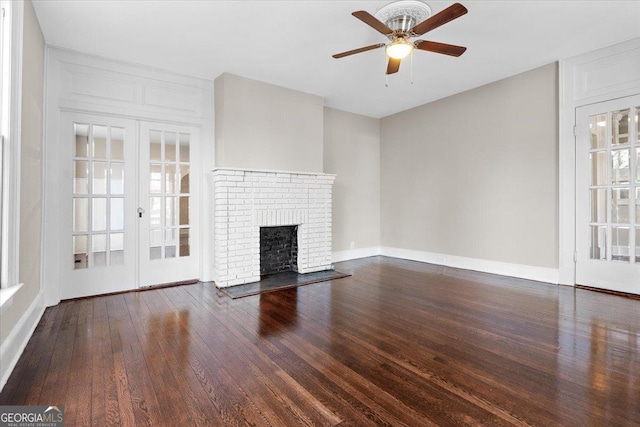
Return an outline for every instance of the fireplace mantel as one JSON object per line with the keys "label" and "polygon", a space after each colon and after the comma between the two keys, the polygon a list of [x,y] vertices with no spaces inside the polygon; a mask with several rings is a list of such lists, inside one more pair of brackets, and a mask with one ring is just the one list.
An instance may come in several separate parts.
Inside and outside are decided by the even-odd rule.
{"label": "fireplace mantel", "polygon": [[216,168],[213,172],[214,194],[214,230],[215,236],[214,259],[214,279],[217,287],[226,287],[260,280],[259,228],[268,226],[298,225],[298,272],[306,273],[331,269],[332,186],[336,175],[317,173],[238,169],[234,168]]}

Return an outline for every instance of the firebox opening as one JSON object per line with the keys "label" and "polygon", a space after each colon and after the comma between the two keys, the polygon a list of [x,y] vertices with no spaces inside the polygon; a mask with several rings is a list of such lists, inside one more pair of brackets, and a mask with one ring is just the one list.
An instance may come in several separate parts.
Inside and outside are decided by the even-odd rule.
{"label": "firebox opening", "polygon": [[260,276],[289,271],[293,271],[298,272],[297,253],[298,253],[297,234],[298,225],[291,226],[265,227],[260,227]]}

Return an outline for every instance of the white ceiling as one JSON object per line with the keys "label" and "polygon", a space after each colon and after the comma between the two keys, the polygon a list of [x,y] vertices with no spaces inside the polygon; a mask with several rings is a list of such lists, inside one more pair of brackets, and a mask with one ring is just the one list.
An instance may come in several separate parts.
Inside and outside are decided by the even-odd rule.
{"label": "white ceiling", "polygon": [[[410,66],[408,60],[403,61],[400,72],[388,78],[389,87],[385,87],[385,58],[383,48],[337,60],[331,54],[367,45],[387,41],[384,37],[352,16],[351,11],[366,10],[372,13],[390,1],[108,1],[35,0],[34,4],[47,44],[112,58],[142,64],[211,80],[226,72],[322,96],[327,106],[375,117],[382,117],[555,61],[640,36],[640,0],[630,1],[497,1],[461,0],[470,13],[425,35],[423,39],[468,46],[467,52],[459,58],[419,51],[414,54],[413,74],[414,84],[410,84]],[[437,13],[455,1],[429,1],[428,5]]]}

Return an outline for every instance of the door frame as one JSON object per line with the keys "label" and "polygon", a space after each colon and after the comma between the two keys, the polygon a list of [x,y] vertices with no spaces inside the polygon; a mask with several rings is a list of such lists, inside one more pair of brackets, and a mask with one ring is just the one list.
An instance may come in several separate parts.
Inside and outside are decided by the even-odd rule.
{"label": "door frame", "polygon": [[640,94],[640,80],[635,76],[640,75],[640,65],[635,59],[640,53],[640,38],[638,38],[563,60],[559,62],[559,194],[558,205],[559,209],[558,262],[560,284],[574,286],[576,282],[576,171],[575,165],[576,157],[576,108],[613,99]]}
{"label": "door frame", "polygon": [[212,212],[204,208],[212,204],[212,186],[210,177],[214,168],[213,109],[213,81],[181,75],[158,69],[48,46],[45,49],[45,80],[43,156],[44,208],[42,251],[42,288],[44,292],[46,307],[60,303],[61,264],[60,233],[56,226],[61,218],[61,202],[56,196],[60,183],[61,164],[60,145],[60,120],[62,112],[69,112],[118,117],[140,121],[152,121],[179,125],[201,127],[201,155],[200,176],[194,178],[200,181],[200,209],[201,237],[199,246],[200,258],[200,280],[211,281],[213,264],[204,260],[211,260],[213,241],[211,237]]}

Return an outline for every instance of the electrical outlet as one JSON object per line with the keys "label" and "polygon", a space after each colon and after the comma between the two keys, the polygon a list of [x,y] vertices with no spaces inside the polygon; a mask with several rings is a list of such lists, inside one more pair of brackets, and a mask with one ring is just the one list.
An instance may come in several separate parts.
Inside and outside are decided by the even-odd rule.
{"label": "electrical outlet", "polygon": [[350,249],[354,249],[355,247],[355,242],[351,242],[350,245]]}

